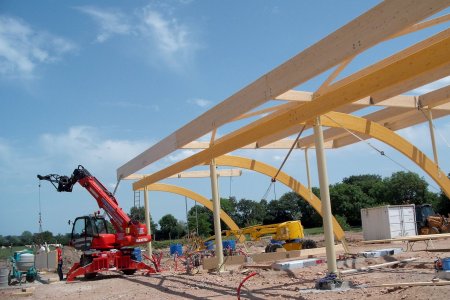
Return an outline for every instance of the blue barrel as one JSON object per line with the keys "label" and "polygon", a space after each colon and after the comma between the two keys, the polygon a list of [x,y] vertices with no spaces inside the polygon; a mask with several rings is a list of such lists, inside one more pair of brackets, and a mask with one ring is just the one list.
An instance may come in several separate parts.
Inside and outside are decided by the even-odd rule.
{"label": "blue barrel", "polygon": [[214,250],[214,241],[208,241],[204,243],[205,246],[207,250]]}
{"label": "blue barrel", "polygon": [[450,257],[448,258],[446,258],[442,259],[442,267],[444,271],[450,271]]}
{"label": "blue barrel", "polygon": [[232,248],[230,249],[235,250],[236,246],[236,244],[235,240],[224,240],[223,242],[222,240],[223,248],[226,249]]}
{"label": "blue barrel", "polygon": [[175,253],[179,256],[183,255],[182,244],[171,244],[170,247],[170,255],[174,255]]}
{"label": "blue barrel", "polygon": [[131,253],[131,258],[136,261],[142,261],[142,253],[141,248],[137,247],[135,249],[134,247],[132,254]]}

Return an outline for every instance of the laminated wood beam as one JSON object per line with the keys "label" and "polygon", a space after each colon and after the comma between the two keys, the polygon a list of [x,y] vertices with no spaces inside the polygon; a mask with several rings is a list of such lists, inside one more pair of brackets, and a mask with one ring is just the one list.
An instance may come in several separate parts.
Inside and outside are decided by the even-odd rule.
{"label": "laminated wood beam", "polygon": [[376,6],[289,60],[242,89],[210,110],[173,133],[117,169],[117,176],[119,180],[145,167],[190,142],[202,136],[241,115],[327,70],[377,44],[385,39],[405,29],[445,8],[450,4],[449,0],[405,0],[401,1],[385,1]]}
{"label": "laminated wood beam", "polygon": [[[447,31],[447,35],[437,37],[435,36],[411,47],[394,56],[382,61],[380,67],[372,66],[368,68],[372,71],[363,70],[359,71],[364,75],[352,80],[344,79],[330,87],[327,93],[318,97],[313,101],[299,106],[293,109],[273,113],[216,141],[211,147],[193,155],[133,184],[133,189],[138,189],[172,175],[208,161],[215,157],[228,153],[234,150],[290,127],[307,121],[315,116],[321,115],[335,108],[355,101],[370,95],[381,89],[385,89],[414,77],[418,77],[444,65],[450,65],[450,31]],[[420,50],[411,53],[411,48]],[[391,62],[385,65],[386,60]],[[428,46],[423,46],[424,42]],[[346,82],[345,86],[341,82]],[[337,84],[337,87],[332,87]]]}
{"label": "laminated wood beam", "polygon": [[[196,193],[191,190],[178,186],[166,184],[158,183],[147,186],[147,191],[156,191],[173,193],[185,196],[204,206],[212,211],[212,202],[206,198],[201,195]],[[232,230],[239,230],[239,228],[230,216],[224,211],[220,209],[220,217],[223,222]]]}
{"label": "laminated wood beam", "polygon": [[430,176],[440,187],[446,196],[450,198],[450,179],[445,176],[446,173],[439,169],[440,168],[421,151],[402,137],[389,129],[375,122],[358,117],[335,112],[330,112],[321,117],[321,122],[323,126],[333,127],[342,126],[350,130],[370,136],[385,143],[397,150],[408,158]]}
{"label": "laminated wood beam", "polygon": [[[173,175],[167,178],[209,178],[210,176],[210,172],[206,170],[202,170],[198,171],[193,171],[183,172]],[[238,177],[242,175],[242,171],[239,169],[220,169],[222,170],[217,170],[217,175],[220,177]],[[139,180],[144,178],[152,174],[133,174],[124,178],[123,180]]]}

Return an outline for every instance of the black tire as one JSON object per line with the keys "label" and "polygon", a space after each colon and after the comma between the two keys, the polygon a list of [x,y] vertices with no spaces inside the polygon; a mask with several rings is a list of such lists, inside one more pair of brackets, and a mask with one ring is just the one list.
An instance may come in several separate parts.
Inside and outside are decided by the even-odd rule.
{"label": "black tire", "polygon": [[314,240],[306,239],[308,240],[303,240],[302,243],[302,249],[310,249],[317,248],[317,244]]}
{"label": "black tire", "polygon": [[84,275],[85,279],[90,280],[94,279],[96,277],[97,273],[95,272],[91,273],[87,273]]}
{"label": "black tire", "polygon": [[133,275],[136,271],[136,269],[126,269],[121,271],[126,275]]}
{"label": "black tire", "polygon": [[26,275],[26,281],[30,283],[34,282],[35,280],[35,276],[30,275]]}
{"label": "black tire", "polygon": [[80,266],[84,266],[83,267],[91,263],[92,263],[93,259],[92,256],[88,255],[83,255],[85,254],[81,255],[80,262]]}
{"label": "black tire", "polygon": [[[90,255],[86,255],[82,254],[80,260],[80,266],[84,267],[84,266],[88,265],[93,262],[93,257]],[[94,272],[90,273],[86,273],[84,276],[85,279],[90,280],[95,278],[97,274],[97,272]]]}
{"label": "black tire", "polygon": [[432,227],[430,231],[432,234],[440,234],[440,230],[437,228],[436,227]]}
{"label": "black tire", "polygon": [[267,253],[276,252],[278,248],[283,248],[282,245],[278,244],[268,244],[270,245],[266,246],[265,251]]}

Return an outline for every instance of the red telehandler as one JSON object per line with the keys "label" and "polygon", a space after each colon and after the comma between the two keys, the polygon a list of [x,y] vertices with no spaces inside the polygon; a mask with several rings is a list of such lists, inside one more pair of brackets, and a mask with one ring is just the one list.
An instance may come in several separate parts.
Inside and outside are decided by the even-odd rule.
{"label": "red telehandler", "polygon": [[151,242],[151,237],[148,233],[145,225],[133,220],[120,208],[116,199],[102,184],[80,164],[70,177],[51,174],[45,176],[37,175],[38,179],[50,181],[58,192],[72,192],[73,187],[77,182],[89,192],[96,200],[99,207],[106,212],[116,232],[109,234],[105,218],[98,212],[93,215],[77,217],[73,223],[70,245],[76,249],[83,251],[79,263],[75,263],[67,274],[67,282],[73,281],[75,277],[83,275],[88,279],[94,278],[98,272],[113,270],[121,271],[127,275],[131,275],[140,269],[147,270],[147,273],[155,273],[160,270],[155,256],[151,260],[155,268],[143,262],[140,249],[131,246]]}

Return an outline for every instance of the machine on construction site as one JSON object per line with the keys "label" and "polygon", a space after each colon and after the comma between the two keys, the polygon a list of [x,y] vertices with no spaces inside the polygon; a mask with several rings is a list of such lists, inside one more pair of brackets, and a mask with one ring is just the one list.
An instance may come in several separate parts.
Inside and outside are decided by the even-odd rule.
{"label": "machine on construction site", "polygon": [[417,230],[420,235],[432,234],[446,233],[450,232],[450,228],[449,219],[441,215],[435,213],[435,212],[430,204],[424,204],[415,206],[416,218]]}
{"label": "machine on construction site", "polygon": [[[234,236],[239,239],[242,236],[248,235],[251,241],[255,241],[260,240],[262,236],[271,235],[272,241],[265,247],[265,252],[276,252],[278,248],[283,248],[288,251],[313,248],[317,247],[315,240],[304,239],[304,232],[302,224],[298,219],[294,221],[289,221],[281,223],[266,225],[257,225],[238,229],[238,230],[223,230],[221,234],[227,237]],[[205,241],[215,239],[211,237]]]}
{"label": "machine on construction site", "polygon": [[88,279],[94,278],[98,272],[113,270],[121,271],[127,275],[133,274],[138,270],[147,270],[147,273],[157,273],[158,265],[152,259],[155,268],[143,262],[140,248],[133,246],[150,242],[151,238],[145,225],[133,220],[120,208],[116,199],[102,184],[80,164],[70,177],[51,174],[45,176],[37,175],[38,179],[51,182],[58,192],[72,192],[73,187],[77,182],[89,192],[108,216],[116,233],[108,232],[107,222],[104,216],[98,211],[92,215],[77,217],[73,223],[70,245],[76,249],[84,251],[79,262],[74,264],[67,274],[67,282],[72,281],[78,276],[84,275]]}

